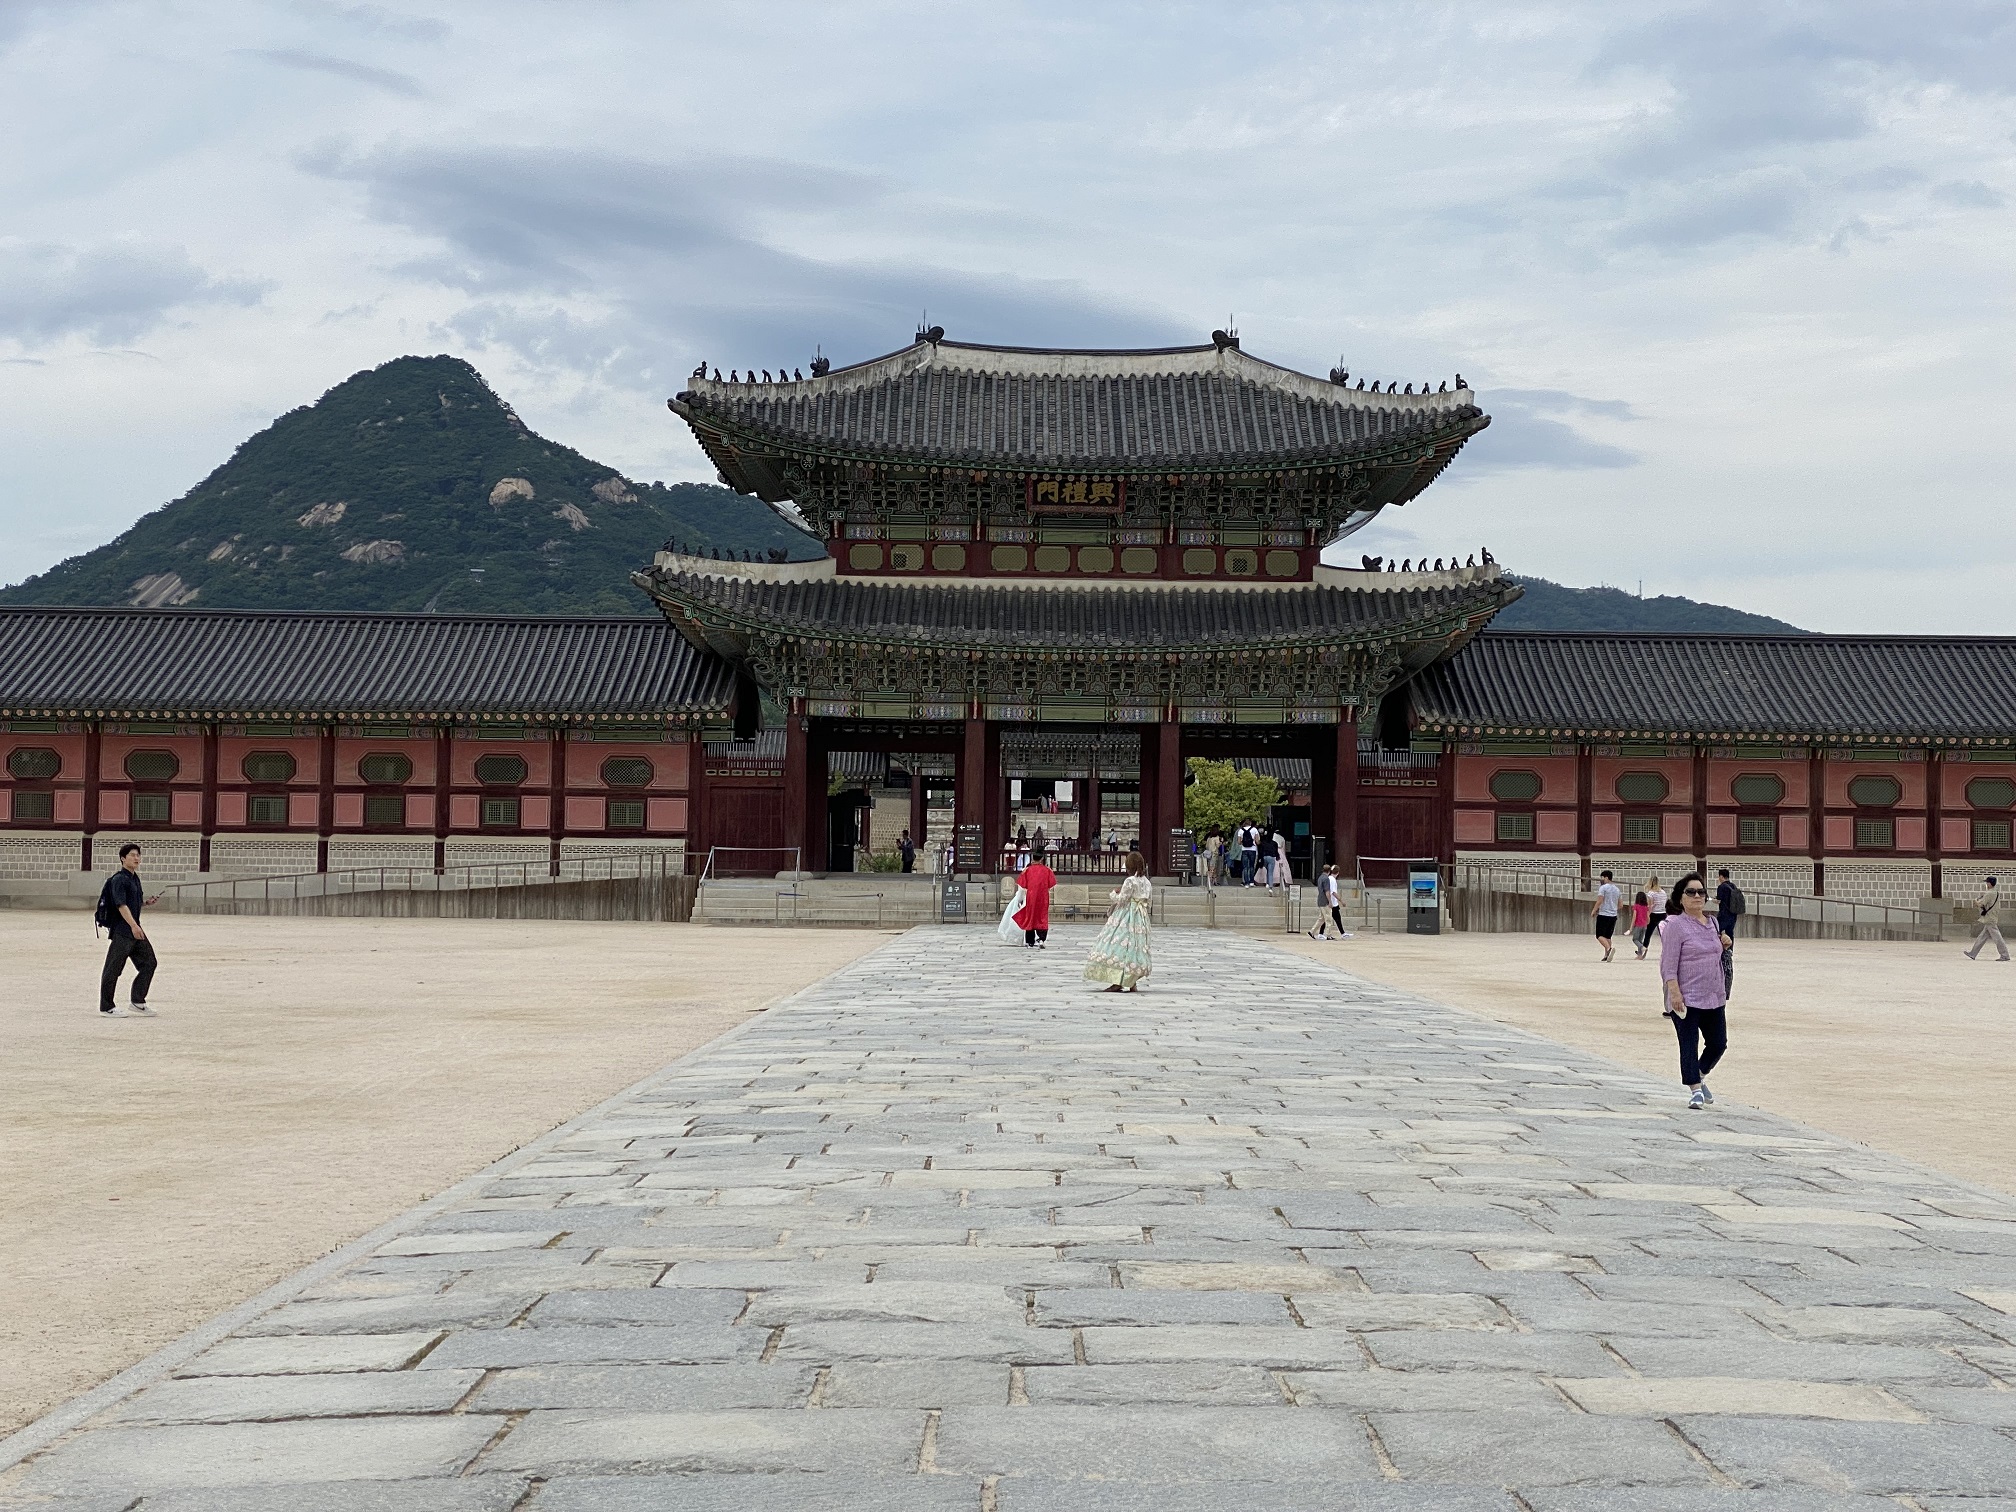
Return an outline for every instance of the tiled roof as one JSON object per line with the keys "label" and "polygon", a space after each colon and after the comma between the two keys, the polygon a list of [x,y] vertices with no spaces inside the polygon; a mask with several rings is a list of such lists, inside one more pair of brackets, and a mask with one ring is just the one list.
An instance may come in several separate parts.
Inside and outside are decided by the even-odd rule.
{"label": "tiled roof", "polygon": [[[1269,364],[1233,348],[1198,347],[1146,352],[1047,352],[922,342],[895,354],[813,379],[773,384],[719,382],[698,377],[670,404],[698,430],[726,433],[741,450],[801,451],[830,457],[894,458],[936,465],[1126,472],[1322,464],[1463,439],[1490,423],[1466,388],[1416,395],[1360,391]],[[709,446],[730,466],[733,451]]]}
{"label": "tiled roof", "polygon": [[77,715],[294,716],[593,716],[654,718],[724,710],[732,699],[733,673],[724,663],[696,649],[661,618],[516,618],[394,614],[0,607],[0,713]]}
{"label": "tiled roof", "polygon": [[2016,736],[2016,638],[1694,635],[1485,632],[1453,658],[1426,671],[1408,689],[1415,721],[1430,732],[1699,737],[1784,737],[1846,742],[2008,740]]}
{"label": "tiled roof", "polygon": [[1461,629],[1470,617],[1494,611],[1518,592],[1508,578],[1469,585],[1383,592],[1313,586],[1242,589],[1170,587],[1101,590],[1031,587],[971,587],[826,579],[780,583],[659,571],[637,578],[662,600],[699,616],[704,625],[812,639],[832,639],[967,649],[1055,649],[1073,652],[1126,651],[1158,655],[1187,648],[1219,650],[1386,640],[1418,634],[1423,640]]}

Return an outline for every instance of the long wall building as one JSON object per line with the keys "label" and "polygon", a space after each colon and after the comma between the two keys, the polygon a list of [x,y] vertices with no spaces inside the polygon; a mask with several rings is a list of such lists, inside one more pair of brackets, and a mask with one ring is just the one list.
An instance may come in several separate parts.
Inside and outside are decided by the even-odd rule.
{"label": "long wall building", "polygon": [[1488,420],[1460,379],[1416,392],[1295,373],[1247,355],[1227,332],[1200,347],[1123,353],[961,346],[934,329],[888,357],[786,383],[727,382],[701,371],[672,403],[733,486],[799,514],[826,549],[811,563],[730,563],[664,552],[634,575],[661,617],[574,619],[119,609],[0,608],[0,894],[87,897],[126,837],[142,839],[160,880],[561,857],[622,847],[735,847],[816,872],[850,865],[853,773],[907,772],[916,829],[935,790],[985,866],[1011,834],[1010,785],[1036,777],[1073,783],[1085,841],[1105,790],[1162,874],[1176,865],[1186,757],[1245,759],[1298,773],[1322,852],[1346,860],[1435,856],[1528,870],[1670,874],[1705,861],[1763,889],[1901,903],[1964,890],[2016,857],[2016,640],[1494,633],[1488,623],[1520,590],[1481,549],[1423,566],[1327,567],[1320,549],[1422,492]]}

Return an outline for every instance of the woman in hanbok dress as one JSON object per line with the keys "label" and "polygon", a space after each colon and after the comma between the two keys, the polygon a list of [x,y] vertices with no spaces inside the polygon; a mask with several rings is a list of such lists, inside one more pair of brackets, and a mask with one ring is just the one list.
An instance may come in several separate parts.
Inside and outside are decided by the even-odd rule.
{"label": "woman in hanbok dress", "polygon": [[1084,974],[1087,981],[1107,983],[1107,992],[1138,991],[1138,982],[1151,974],[1149,903],[1151,889],[1145,858],[1136,850],[1127,856],[1127,874],[1119,889],[1110,895],[1115,904],[1108,920],[1093,944]]}

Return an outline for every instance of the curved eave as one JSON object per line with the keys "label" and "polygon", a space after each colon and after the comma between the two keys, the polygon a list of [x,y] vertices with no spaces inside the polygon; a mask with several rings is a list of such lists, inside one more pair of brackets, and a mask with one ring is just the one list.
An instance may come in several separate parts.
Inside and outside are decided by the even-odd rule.
{"label": "curved eave", "polygon": [[1384,444],[1355,449],[1305,449],[1297,452],[1229,454],[1208,459],[1180,458],[1051,459],[1039,456],[966,454],[894,447],[851,446],[750,424],[682,394],[668,401],[668,408],[687,421],[700,445],[730,486],[774,504],[790,497],[782,482],[786,459],[816,463],[869,464],[907,468],[1068,477],[1159,477],[1171,475],[1236,475],[1383,468],[1414,464],[1413,472],[1384,502],[1404,503],[1419,494],[1450,462],[1468,439],[1488,426],[1491,418],[1481,412],[1437,427],[1423,427]]}
{"label": "curved eave", "polygon": [[684,588],[676,581],[639,573],[635,581],[663,605],[673,623],[695,644],[740,661],[750,637],[763,636],[795,641],[821,641],[977,656],[1007,652],[1036,659],[1096,657],[1162,661],[1177,657],[1230,657],[1262,652],[1289,652],[1415,644],[1427,654],[1405,666],[1409,674],[1447,656],[1518,594],[1510,583],[1482,588],[1447,605],[1430,607],[1412,618],[1324,630],[1245,634],[1235,642],[1072,647],[1052,644],[1016,644],[995,636],[959,635],[955,629],[928,634],[886,625],[859,628],[815,626],[783,621]]}

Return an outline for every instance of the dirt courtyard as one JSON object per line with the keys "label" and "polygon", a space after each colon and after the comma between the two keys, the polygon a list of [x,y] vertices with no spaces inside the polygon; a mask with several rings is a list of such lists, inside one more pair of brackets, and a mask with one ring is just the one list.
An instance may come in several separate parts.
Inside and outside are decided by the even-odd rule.
{"label": "dirt courtyard", "polygon": [[[1967,960],[1956,943],[1739,940],[1735,984],[1729,1008],[1730,1051],[1709,1081],[1716,1093],[1998,1189],[2016,1192],[2016,965]],[[1439,936],[1365,935],[1334,945],[1288,936],[1284,947],[1374,980],[1523,1028],[1672,1080],[1679,1100],[1676,1036],[1660,1014],[1657,951],[1640,962],[1622,941],[1613,964],[1603,965],[1593,936],[1455,933]]]}
{"label": "dirt courtyard", "polygon": [[575,922],[149,917],[162,966],[151,996],[159,1017],[102,1021],[94,1008],[103,950],[83,913],[0,911],[0,1045],[0,1276],[0,1437],[181,1334],[730,1028],[758,1009],[884,943],[883,932],[734,930],[694,926]]}

